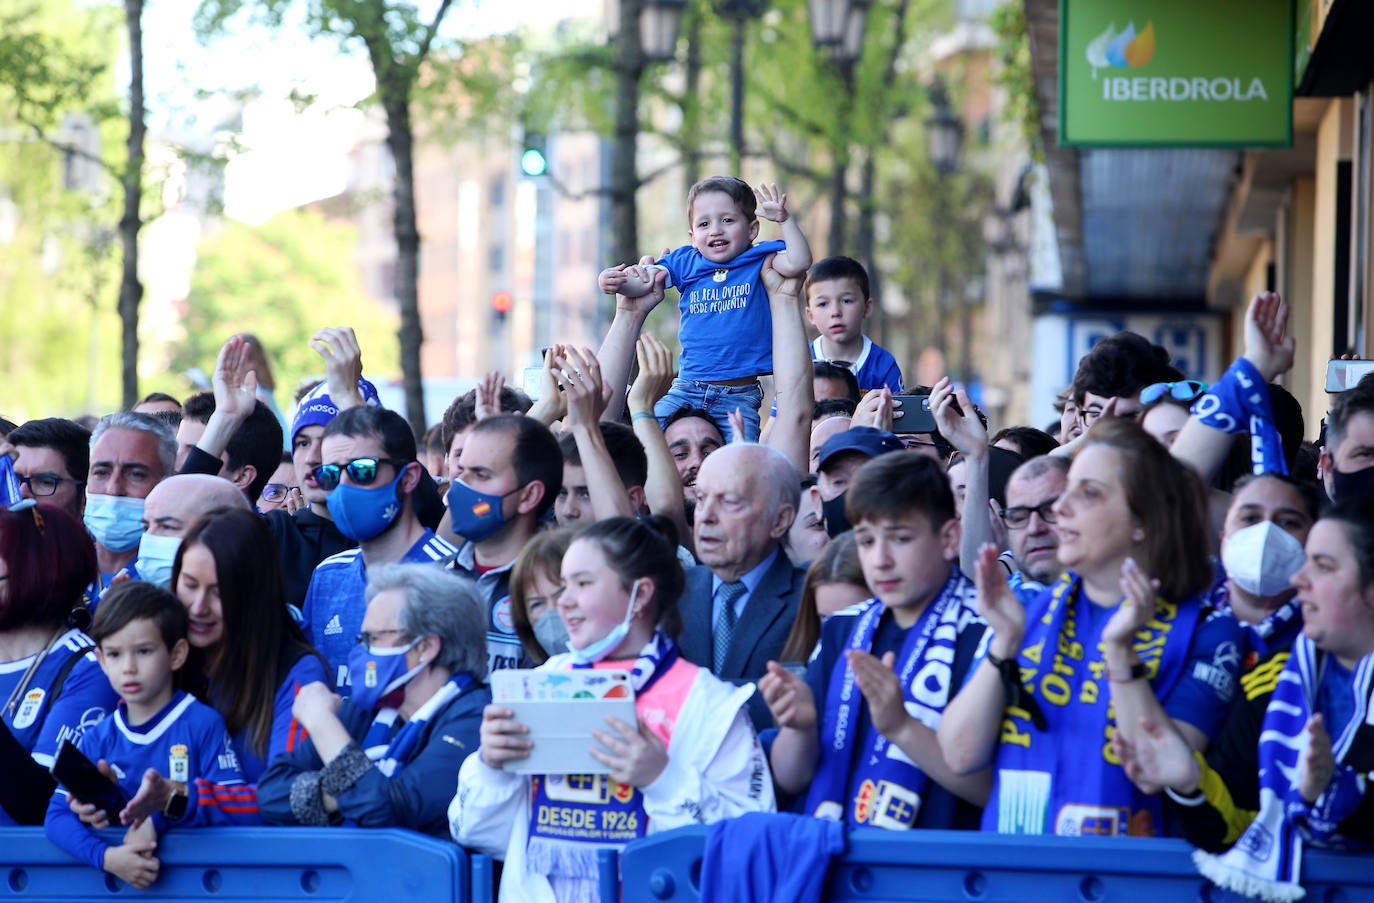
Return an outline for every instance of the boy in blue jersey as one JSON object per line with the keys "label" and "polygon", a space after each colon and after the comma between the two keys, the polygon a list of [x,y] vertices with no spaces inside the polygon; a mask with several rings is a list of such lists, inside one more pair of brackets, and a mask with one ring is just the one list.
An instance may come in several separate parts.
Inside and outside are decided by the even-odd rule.
{"label": "boy in blue jersey", "polygon": [[[811,251],[803,233],[786,208],[787,196],[774,185],[753,189],[739,178],[718,176],[695,183],[688,194],[690,243],[667,254],[651,268],[617,266],[602,271],[597,282],[604,292],[634,298],[650,293],[659,269],[666,270],[669,285],[679,288],[681,318],[678,337],[683,349],[679,375],[654,410],[662,428],[677,409],[692,407],[707,409],[723,434],[730,435],[729,412],[739,409],[744,416],[747,440],[758,441],[762,392],[757,376],[772,373],[772,323],[760,270],[766,258],[773,254],[773,269],[784,278],[802,276],[811,264]],[[780,224],[784,240],[754,243],[759,233],[758,216]]]}
{"label": "boy in blue jersey", "polygon": [[53,843],[76,858],[119,877],[141,890],[156,880],[160,863],[154,854],[157,833],[170,825],[201,822],[196,816],[186,818],[188,784],[201,777],[221,785],[243,781],[226,727],[218,713],[175,686],[175,672],[185,663],[189,649],[187,640],[188,616],[183,605],[170,593],[144,581],[129,581],[107,591],[90,631],[105,675],[122,700],[113,714],[82,734],[78,747],[92,761],[104,760],[121,788],[132,799],[148,769],[166,772],[179,787],[164,812],[130,827],[121,845],[113,846],[87,827],[71,809],[65,789],[54,792],[45,820],[45,833]]}
{"label": "boy in blue jersey", "polygon": [[974,609],[974,587],[956,568],[961,532],[951,489],[938,464],[914,451],[897,451],[875,458],[858,470],[846,494],[845,511],[852,524],[865,581],[876,598],[834,614],[822,624],[820,650],[803,679],[771,661],[758,687],[781,729],[769,754],[775,782],[784,793],[805,795],[804,813],[853,825],[899,830],[912,828],[975,829],[991,782],[988,771],[960,777],[945,763],[935,733],[945,707],[976,662],[985,626]]}
{"label": "boy in blue jersey", "polygon": [[863,323],[871,316],[874,303],[870,296],[870,281],[866,270],[858,261],[846,256],[832,256],[821,260],[810,269],[805,286],[807,320],[820,334],[811,344],[812,360],[824,360],[844,367],[854,373],[862,393],[885,387],[895,394],[903,392],[902,373],[892,355],[864,334]]}

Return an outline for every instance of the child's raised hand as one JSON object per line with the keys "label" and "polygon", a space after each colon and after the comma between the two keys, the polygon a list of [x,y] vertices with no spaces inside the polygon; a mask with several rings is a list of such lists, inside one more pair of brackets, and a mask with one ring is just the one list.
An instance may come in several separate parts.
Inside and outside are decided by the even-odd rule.
{"label": "child's raised hand", "polygon": [[603,293],[612,295],[617,294],[626,283],[626,265],[622,264],[602,270],[598,276],[598,285]]}
{"label": "child's raised hand", "polygon": [[786,205],[787,195],[775,184],[762,184],[755,189],[757,201],[756,213],[761,218],[781,224],[787,220],[789,216]]}
{"label": "child's raised hand", "polygon": [[791,672],[775,661],[770,661],[767,666],[767,672],[758,682],[758,688],[779,727],[787,729],[806,730],[814,728],[818,722],[814,696],[809,686],[803,678]]}

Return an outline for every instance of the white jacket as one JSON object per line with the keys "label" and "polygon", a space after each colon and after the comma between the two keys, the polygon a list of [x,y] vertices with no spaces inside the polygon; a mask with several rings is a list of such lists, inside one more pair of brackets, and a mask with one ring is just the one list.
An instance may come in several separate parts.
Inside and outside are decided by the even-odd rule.
{"label": "white jacket", "polygon": [[[748,812],[777,810],[772,781],[762,748],[744,706],[754,690],[752,683],[738,687],[720,680],[703,668],[698,672],[680,712],[669,743],[667,767],[655,781],[642,789],[648,833],[670,830],[684,825],[714,822]],[[453,839],[461,845],[504,860],[499,899],[505,903],[557,903],[547,877],[526,872],[525,850],[528,838],[531,784],[529,777],[486,766],[479,753],[468,757],[460,770],[457,793],[448,810]],[[566,666],[567,656],[556,656],[542,667],[555,669]]]}

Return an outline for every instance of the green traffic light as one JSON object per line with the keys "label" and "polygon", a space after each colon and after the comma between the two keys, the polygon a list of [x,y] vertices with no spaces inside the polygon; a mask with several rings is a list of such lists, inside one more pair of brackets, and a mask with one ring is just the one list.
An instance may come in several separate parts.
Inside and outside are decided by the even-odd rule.
{"label": "green traffic light", "polygon": [[529,176],[543,176],[547,170],[547,160],[542,152],[534,148],[530,148],[525,150],[520,159],[521,168],[523,173]]}

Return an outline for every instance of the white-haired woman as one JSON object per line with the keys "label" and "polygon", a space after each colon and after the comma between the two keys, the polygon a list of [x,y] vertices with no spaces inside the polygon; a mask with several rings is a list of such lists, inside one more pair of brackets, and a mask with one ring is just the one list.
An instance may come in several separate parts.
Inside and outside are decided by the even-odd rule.
{"label": "white-haired woman", "polygon": [[347,824],[365,827],[402,827],[448,837],[447,806],[463,760],[478,747],[482,711],[492,697],[483,683],[487,673],[484,606],[469,581],[427,564],[402,564],[383,567],[370,576],[362,634],[349,660],[354,692],[345,702],[321,682],[301,687],[293,712],[309,736],[301,746],[273,761],[259,784],[259,808],[267,823],[312,825]]}

